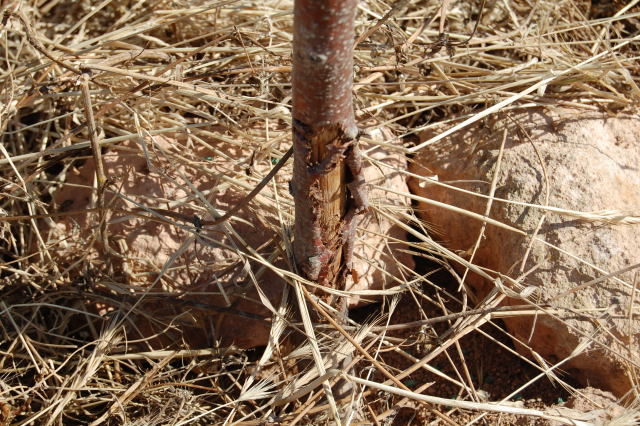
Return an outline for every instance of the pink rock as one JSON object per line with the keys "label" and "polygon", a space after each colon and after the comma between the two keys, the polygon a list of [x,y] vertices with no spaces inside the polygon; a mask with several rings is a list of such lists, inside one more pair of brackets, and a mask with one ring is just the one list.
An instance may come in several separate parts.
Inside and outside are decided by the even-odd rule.
{"label": "pink rock", "polygon": [[[588,350],[562,365],[562,370],[570,372],[575,379],[611,391],[619,396],[631,389],[631,374],[637,374],[640,363],[640,322],[637,312],[640,295],[636,293],[634,313],[630,315],[634,278],[640,259],[640,149],[640,121],[637,116],[623,115],[612,117],[601,114],[569,110],[548,111],[531,110],[510,114],[512,119],[475,125],[422,150],[416,157],[413,171],[424,176],[436,176],[440,182],[480,194],[488,194],[494,173],[499,173],[495,197],[504,199],[583,212],[614,211],[619,220],[587,220],[606,216],[571,215],[548,210],[536,238],[561,249],[535,241],[526,257],[530,241],[545,211],[539,208],[494,201],[490,218],[528,233],[524,235],[489,224],[474,260],[475,264],[516,279],[526,272],[521,284],[539,289],[530,299],[541,305],[560,309],[556,316],[514,317],[504,319],[509,331],[520,343],[515,344],[521,353],[531,357],[531,349],[553,364],[568,357],[583,338],[591,339]],[[420,214],[433,228],[444,245],[467,256],[478,238],[481,221],[425,203],[419,203]],[[414,192],[425,197],[483,215],[488,200],[425,181],[412,180],[410,186]],[[472,273],[468,278],[478,300],[482,299],[494,285]],[[508,135],[501,169],[496,171],[496,161],[505,128]],[[591,281],[618,271],[615,276],[596,283]],[[522,300],[508,299],[508,304],[522,305]]]}
{"label": "pink rock", "polygon": [[[97,213],[61,217],[50,231],[50,238],[66,238],[67,252],[77,251],[98,263],[109,257],[116,277],[108,288],[135,300],[132,296],[153,288],[145,298],[143,310],[148,318],[137,317],[135,326],[141,339],[160,333],[150,344],[155,347],[168,345],[192,347],[212,346],[214,342],[248,348],[266,344],[270,328],[271,313],[259,296],[255,287],[259,286],[271,305],[277,308],[285,282],[278,274],[260,262],[267,261],[284,270],[291,268],[285,258],[282,229],[292,224],[293,205],[288,190],[291,162],[276,177],[278,193],[275,198],[273,184],[269,185],[227,225],[207,226],[195,234],[193,216],[197,215],[205,223],[211,216],[205,204],[196,194],[195,188],[216,208],[223,212],[236,205],[269,170],[269,151],[256,152],[251,178],[247,177],[247,164],[252,153],[248,145],[216,141],[214,150],[185,145],[185,141],[156,137],[146,141],[149,161],[145,159],[141,146],[131,140],[110,148],[104,155],[105,173],[114,181],[106,198],[110,207],[108,231],[112,253],[108,255],[98,243],[87,247],[86,242],[97,229]],[[412,258],[398,250],[397,244],[385,245],[385,234],[404,239],[403,232],[384,218],[370,216],[359,231],[354,266],[360,277],[353,289],[367,290],[392,286],[394,274],[398,274],[398,259],[411,267]],[[91,186],[94,179],[94,162],[89,158],[82,166],[69,170],[64,185],[55,195],[55,203],[67,210],[82,210],[91,206]],[[391,185],[395,191],[407,192],[406,183],[399,173],[382,176],[376,167],[367,166],[366,173],[377,185]],[[406,203],[403,197],[389,197],[382,190],[371,194],[373,203],[395,204]],[[407,168],[404,158],[375,150],[371,155],[396,166]],[[162,220],[145,211],[132,212],[137,206],[132,201],[142,205],[169,211]],[[355,296],[349,303],[354,306],[372,299]],[[230,180],[246,182],[242,191]],[[63,258],[60,262],[72,265],[74,259]],[[82,238],[67,238],[78,231]],[[120,197],[112,196],[115,189],[119,189]],[[282,145],[279,151],[284,152],[289,147]]]}
{"label": "pink rock", "polygon": [[[406,252],[406,245],[401,242],[406,241],[406,233],[402,228],[374,210],[365,216],[360,224],[354,251],[355,252],[354,267],[359,278],[358,282],[354,284],[352,276],[348,276],[346,288],[350,291],[388,289],[404,282],[407,270],[413,269],[414,265],[412,256]],[[367,184],[371,186],[368,196],[371,204],[393,216],[400,212],[405,212],[409,209],[410,201],[401,193],[408,194],[408,189],[404,172],[408,166],[403,154],[378,146],[368,151],[366,155],[386,165],[382,168],[366,162],[364,172]],[[374,139],[393,143],[393,134],[386,128],[374,130],[370,136]],[[380,297],[353,295],[349,300],[349,307],[361,306]]]}
{"label": "pink rock", "polygon": [[[596,425],[635,424],[640,420],[639,413],[631,408],[626,409],[620,405],[615,397],[610,393],[591,387],[587,387],[570,396],[565,405],[552,407],[546,410],[546,414],[553,415],[562,416]],[[549,421],[550,426],[558,426],[562,423],[555,421]]]}

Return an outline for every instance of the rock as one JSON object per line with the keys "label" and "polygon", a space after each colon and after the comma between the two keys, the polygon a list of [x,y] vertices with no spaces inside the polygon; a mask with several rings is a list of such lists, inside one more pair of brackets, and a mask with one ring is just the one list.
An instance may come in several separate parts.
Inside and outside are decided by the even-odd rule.
{"label": "rock", "polygon": [[[116,278],[107,288],[99,286],[98,291],[119,293],[125,297],[125,307],[135,303],[134,293],[143,293],[153,286],[139,312],[145,312],[148,317],[138,316],[135,326],[139,338],[160,335],[149,343],[155,347],[173,346],[208,347],[217,344],[249,348],[267,344],[272,313],[264,303],[278,307],[285,282],[278,274],[261,262],[270,262],[278,268],[290,269],[283,253],[281,218],[286,228],[292,224],[293,205],[287,189],[292,161],[277,175],[278,197],[274,196],[273,185],[269,185],[227,225],[205,226],[211,216],[197,191],[213,206],[223,212],[236,205],[268,171],[270,153],[257,151],[249,180],[246,168],[253,151],[249,145],[215,141],[214,150],[198,145],[186,147],[186,141],[156,137],[147,140],[148,161],[140,145],[133,141],[122,142],[104,154],[105,172],[114,182],[107,194],[107,203],[110,207],[108,231],[112,254],[97,244],[87,244],[88,236],[97,231],[97,213],[59,217],[49,231],[51,239],[63,239],[65,248],[54,253],[62,265],[72,265],[76,259],[71,253],[91,259],[91,264],[103,264],[108,257]],[[384,218],[369,216],[359,229],[354,266],[359,276],[358,283],[349,283],[352,290],[371,290],[393,286],[393,277],[399,274],[399,260],[412,269],[412,258],[393,244],[385,244],[387,234],[404,240],[404,232]],[[83,210],[91,206],[91,186],[94,179],[94,163],[89,158],[81,166],[70,168],[62,186],[54,195],[55,204],[67,210]],[[407,193],[406,183],[399,174],[381,175],[378,168],[368,165],[364,173],[377,184]],[[379,190],[371,194],[372,202],[389,204],[408,208],[406,199],[399,196],[391,198]],[[378,147],[370,155],[394,166],[406,168],[406,161],[396,154],[384,153]],[[158,218],[146,211],[132,211],[138,206],[133,203],[164,210]],[[365,303],[372,298],[355,295],[349,302],[353,306]],[[101,300],[94,309],[103,314],[113,308]],[[194,214],[206,224],[196,233]],[[242,187],[230,183],[233,179],[245,183]],[[114,188],[119,189],[120,197],[112,196]],[[289,147],[283,144],[279,150],[283,152]],[[259,285],[263,298],[255,290]]]}
{"label": "rock", "polygon": [[[523,276],[522,285],[536,287],[535,302],[557,310],[556,315],[505,318],[505,322],[520,352],[531,357],[531,349],[553,364],[568,357],[583,339],[590,339],[589,348],[560,367],[582,383],[608,390],[619,396],[631,389],[631,377],[637,374],[640,363],[640,322],[637,305],[640,301],[640,295],[636,293],[634,313],[630,315],[633,288],[640,256],[640,148],[640,120],[637,116],[623,115],[612,117],[602,114],[571,110],[534,110],[510,114],[512,119],[477,124],[425,148],[416,157],[411,171],[424,176],[437,176],[437,181],[476,193],[488,195],[494,173],[498,173],[496,197],[529,204],[523,205],[494,201],[490,218],[523,231],[526,235],[492,225],[488,226],[473,263],[513,278]],[[420,201],[418,210],[446,247],[468,256],[480,233],[481,221]],[[485,211],[487,199],[414,178],[410,183],[411,190],[420,196],[481,214]],[[482,300],[494,284],[471,273],[467,282],[474,290],[477,300]],[[508,133],[501,167],[496,171],[496,162],[504,130]],[[552,210],[546,211],[533,205],[551,206],[575,211],[571,214]],[[528,254],[529,243],[541,219],[542,224]],[[581,215],[576,212],[595,212],[615,209],[607,214]],[[522,304],[523,300],[507,299],[506,304]],[[612,272],[613,277],[594,281]]]}
{"label": "rock", "polygon": [[[631,409],[626,409],[619,405],[617,400],[610,392],[606,392],[592,387],[588,387],[583,389],[579,389],[576,394],[572,395],[564,405],[557,405],[545,410],[546,414],[565,417],[589,423],[595,425],[632,425],[638,423],[640,413]],[[549,426],[560,426],[562,423],[554,421],[550,421]]]}
{"label": "rock", "polygon": [[[355,254],[354,267],[359,278],[358,282],[354,284],[352,276],[348,275],[346,287],[348,291],[374,290],[387,289],[405,282],[403,272],[414,268],[413,258],[406,250],[406,232],[387,218],[372,210],[361,221],[354,250]],[[407,169],[406,158],[401,154],[379,146],[367,151],[368,156],[384,164],[384,168],[365,162],[364,174],[368,185],[372,186],[368,195],[371,204],[393,216],[399,211],[406,212],[411,204],[408,198],[397,193],[408,193],[405,173],[400,172]],[[378,299],[376,296],[360,296],[355,294],[348,299],[350,308],[361,306]],[[370,135],[372,139],[389,142],[393,140],[393,135],[387,128],[373,130]],[[384,190],[389,189],[394,192]]]}

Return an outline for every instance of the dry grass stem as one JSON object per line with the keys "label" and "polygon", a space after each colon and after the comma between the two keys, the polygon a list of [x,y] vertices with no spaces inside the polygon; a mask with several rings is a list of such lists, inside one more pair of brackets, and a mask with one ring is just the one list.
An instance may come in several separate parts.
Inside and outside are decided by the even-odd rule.
{"label": "dry grass stem", "polygon": [[[548,216],[557,215],[600,226],[638,226],[640,212],[614,206],[585,212],[551,205],[543,155],[530,160],[544,170],[546,201],[536,204],[496,196],[500,163],[486,193],[477,193],[412,173],[391,157],[413,162],[415,154],[464,129],[534,108],[569,108],[615,114],[636,114],[640,99],[640,1],[541,0],[537,1],[360,1],[356,23],[354,98],[364,161],[382,176],[396,176],[479,198],[485,205],[483,215],[376,182],[369,187],[382,194],[371,201],[371,218],[406,233],[407,239],[370,228],[359,233],[367,254],[356,255],[386,287],[348,292],[324,287],[301,278],[293,268],[292,228],[294,211],[290,189],[292,0],[132,2],[122,0],[23,2],[9,0],[0,7],[0,424],[356,424],[360,422],[391,424],[557,423],[586,425],[590,422],[559,410],[558,399],[583,394],[566,363],[597,349],[612,354],[635,386],[619,403],[626,409],[611,424],[634,424],[639,418],[640,363],[635,352],[606,347],[604,336],[623,344],[633,337],[612,330],[611,320],[638,321],[638,262],[611,272],[547,241],[542,235],[500,222],[490,215],[502,206],[532,209]],[[574,309],[542,303],[528,280],[537,269],[518,264],[514,276],[505,276],[475,263],[486,230],[494,227],[529,239],[532,248],[539,244],[590,269],[594,276],[576,283],[557,298],[583,294],[610,281],[631,293],[631,301],[618,316],[601,307]],[[571,316],[591,322],[597,332],[585,333],[566,325],[579,339],[577,350],[560,359],[545,359],[525,338],[517,339],[502,325],[503,318],[533,319],[532,334],[547,320]],[[454,252],[431,236],[439,230],[417,217],[418,201],[482,224],[475,246],[466,253]],[[318,293],[377,300],[375,305],[353,310],[347,319],[318,299]],[[471,276],[492,282],[492,293],[478,298],[468,283]],[[391,263],[409,253],[417,266],[400,265],[395,271],[374,256],[387,252]],[[343,380],[353,386],[353,397],[340,400],[333,387]],[[234,343],[255,335],[265,346],[246,350]],[[285,289],[275,297],[270,291],[276,284]],[[148,250],[154,237],[163,247]],[[423,131],[439,129],[425,140]],[[294,314],[293,302],[304,308]]]}

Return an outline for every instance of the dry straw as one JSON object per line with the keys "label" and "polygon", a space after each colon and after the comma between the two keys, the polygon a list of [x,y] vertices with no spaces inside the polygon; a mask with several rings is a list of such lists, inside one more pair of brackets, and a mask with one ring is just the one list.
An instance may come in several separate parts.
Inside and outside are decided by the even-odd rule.
{"label": "dry straw", "polygon": [[[240,215],[213,226],[199,220],[223,217],[227,207],[215,205],[217,193],[248,194],[289,148],[292,1],[222,1],[97,2],[52,0],[47,2],[3,1],[0,40],[0,424],[102,422],[134,424],[231,424],[357,422],[389,423],[402,407],[440,424],[540,418],[564,424],[590,424],[548,407],[526,408],[508,401],[487,401],[471,377],[476,367],[464,357],[463,336],[475,336],[506,352],[514,364],[525,364],[540,372],[521,388],[515,385],[504,393],[513,396],[549,379],[577,393],[560,373],[564,359],[552,364],[525,359],[510,347],[495,320],[508,316],[561,316],[563,310],[536,304],[535,295],[518,281],[504,277],[494,293],[473,307],[468,303],[464,278],[458,276],[460,293],[447,291],[436,276],[405,268],[394,287],[360,294],[404,299],[421,315],[405,322],[390,321],[395,301],[369,311],[375,316],[340,326],[331,307],[320,305],[291,267],[292,203],[285,178],[279,177],[249,203],[249,211],[271,239],[259,248],[246,242],[240,227],[249,221]],[[538,1],[365,1],[360,2],[357,24],[355,92],[358,118],[364,129],[389,128],[397,138],[385,142],[364,137],[363,150],[379,146],[409,155],[477,121],[507,111],[556,106],[616,112],[632,110],[639,100],[640,2]],[[250,315],[224,303],[220,306],[206,302],[212,293],[229,302],[228,283],[241,282],[259,289],[257,298],[268,307],[269,315],[254,318],[272,325],[269,344],[261,355],[233,347],[201,348],[183,340],[181,348],[164,348],[155,337],[180,332],[197,314]],[[164,264],[126,257],[125,235],[107,233],[106,220],[123,223],[136,218],[155,222],[181,233],[184,242]],[[395,222],[413,235],[410,242],[387,241],[452,272],[449,262],[461,263],[471,272],[495,280],[494,275],[432,241],[425,223],[380,199],[373,203],[373,215]],[[138,159],[161,183],[182,189],[177,200],[151,194],[130,198],[123,189],[127,171],[115,176],[102,164],[114,155]],[[605,224],[638,224],[638,212],[605,211],[579,212],[474,194],[490,203],[511,203]],[[78,187],[94,201],[79,211],[67,211],[55,198],[78,170],[91,161],[99,165],[90,184]],[[341,415],[339,399],[330,392],[338,377],[351,382],[358,396],[347,415]],[[216,277],[214,289],[173,289],[173,276],[206,274]],[[435,381],[454,387],[456,395],[434,396],[428,382],[409,390],[411,372],[427,371]],[[332,321],[313,325],[310,314],[294,325],[288,301],[296,297]],[[279,304],[273,304],[260,286],[266,276],[279,277],[290,286]],[[309,340],[291,352],[281,347],[288,325],[304,331]],[[230,255],[217,261],[179,262],[189,254],[206,252],[214,247]],[[335,371],[328,355],[337,350],[352,354],[351,371]],[[155,325],[159,335],[140,340],[135,332],[141,319]],[[433,138],[409,145],[423,130],[445,125],[448,130]],[[618,354],[637,384],[639,366],[626,354]],[[421,178],[367,157],[382,170]],[[597,336],[585,336],[580,351],[599,345]],[[523,232],[471,212],[463,212],[492,225]],[[498,305],[506,296],[519,298],[519,305],[506,308]],[[169,307],[164,316],[146,311],[153,304]],[[434,367],[434,359],[450,359],[448,371]],[[631,407],[616,424],[638,418]],[[62,219],[70,224],[65,235],[55,230]],[[432,201],[410,194],[400,194],[407,200]],[[573,313],[596,318],[598,311]],[[389,353],[404,361],[391,363]],[[624,283],[634,292],[638,283]],[[199,322],[202,331],[213,325]]]}

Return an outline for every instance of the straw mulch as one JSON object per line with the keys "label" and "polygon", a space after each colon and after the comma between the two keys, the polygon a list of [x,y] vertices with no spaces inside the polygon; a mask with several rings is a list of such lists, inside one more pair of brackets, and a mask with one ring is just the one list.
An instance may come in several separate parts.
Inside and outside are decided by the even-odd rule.
{"label": "straw mulch", "polygon": [[[95,209],[75,221],[95,221],[91,234],[53,238],[63,208],[55,198],[74,170],[93,158],[92,144],[132,156],[154,168],[156,151],[177,168],[195,171],[227,191],[245,194],[286,150],[289,144],[292,1],[81,1],[53,0],[46,2],[2,1],[0,56],[0,253],[0,424],[53,423],[209,424],[226,422],[303,424],[330,422],[338,416],[349,421],[390,422],[403,406],[422,413],[420,418],[453,424],[485,416],[491,424],[504,414],[507,421],[550,418],[545,406],[514,404],[508,399],[526,390],[503,382],[505,401],[489,405],[471,382],[472,361],[463,357],[458,343],[467,334],[498,347],[509,343],[486,306],[469,307],[464,294],[440,285],[441,276],[417,268],[402,276],[403,283],[385,294],[384,302],[360,313],[344,331],[355,339],[351,343],[331,325],[317,326],[315,343],[288,353],[278,344],[293,317],[285,308],[271,318],[273,342],[257,351],[219,345],[164,347],[131,337],[137,318],[145,318],[145,297],[167,306],[189,298],[188,294],[157,291],[123,278],[123,272],[99,256],[103,226]],[[365,131],[386,126],[399,138],[390,143],[363,138],[364,151],[378,143],[409,156],[420,147],[419,132],[435,125],[454,125],[501,111],[556,105],[612,112],[633,111],[640,99],[640,7],[637,1],[520,0],[506,1],[366,1],[360,2],[357,25],[355,88],[357,115]],[[237,258],[218,267],[221,280],[252,268],[272,269],[294,286],[296,276],[284,266],[290,255],[291,199],[281,178],[267,195],[252,200],[251,213],[282,242],[273,248],[227,245]],[[451,269],[424,224],[416,217],[378,203],[373,213],[391,218],[414,235],[404,248],[415,255],[418,263],[434,262],[434,269]],[[350,414],[338,413],[328,385],[342,374],[319,364],[322,354],[339,349],[352,354],[356,367],[347,373],[357,392]],[[429,384],[405,379],[420,368],[457,390],[438,399],[430,396]],[[190,186],[188,176],[182,176],[188,204],[200,214],[218,215],[199,187]],[[107,191],[117,191],[119,176],[102,176],[86,189],[94,206]],[[166,333],[182,333],[180,316],[201,306],[184,304],[174,306],[177,318],[158,318]],[[525,364],[539,373],[541,368],[509,351],[498,368],[507,376]],[[407,325],[404,334],[393,334],[388,327],[400,307],[422,325]],[[202,228],[169,215],[163,218],[179,225],[185,241],[203,240]],[[384,362],[387,351],[411,361],[411,367]],[[436,370],[429,363],[449,357],[450,369]],[[174,273],[168,270],[135,270],[136,275]],[[145,200],[163,209],[170,200]],[[572,394],[571,381],[556,378]],[[178,178],[165,169],[166,184]],[[170,146],[154,145],[161,135]],[[443,2],[448,6],[442,20],[439,11]],[[260,175],[245,172],[255,164]],[[544,373],[531,385],[550,379]]]}

